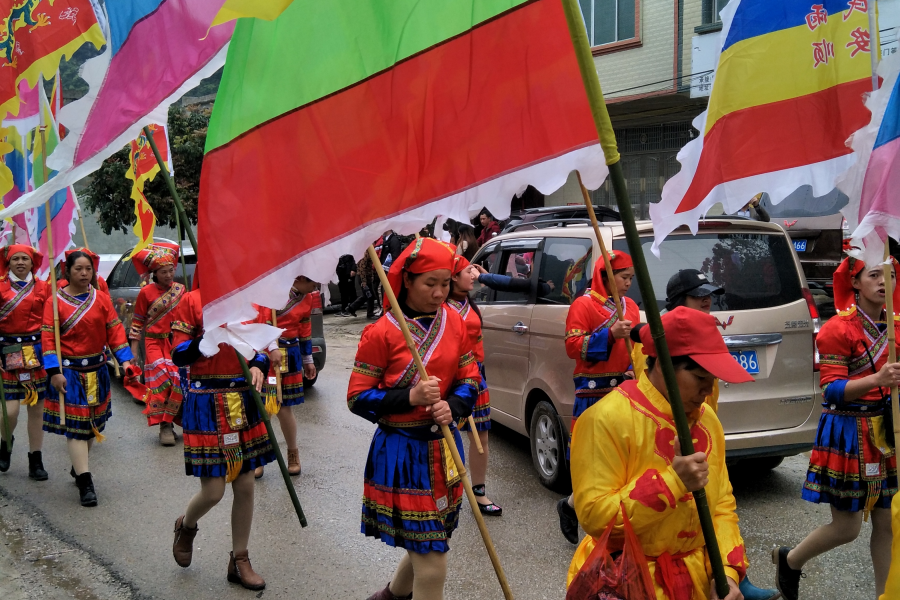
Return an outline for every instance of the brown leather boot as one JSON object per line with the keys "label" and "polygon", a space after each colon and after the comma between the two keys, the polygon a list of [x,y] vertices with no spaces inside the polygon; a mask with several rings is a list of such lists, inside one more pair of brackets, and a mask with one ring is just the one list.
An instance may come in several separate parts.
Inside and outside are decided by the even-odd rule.
{"label": "brown leather boot", "polygon": [[167,447],[176,445],[176,440],[172,423],[162,422],[164,423],[160,423],[159,436],[160,445]]}
{"label": "brown leather boot", "polygon": [[287,453],[288,463],[288,473],[292,476],[297,476],[301,474],[301,467],[299,453],[299,449],[288,449]]}
{"label": "brown leather boot", "polygon": [[176,520],[174,532],[173,553],[174,558],[177,564],[182,567],[189,567],[192,561],[193,541],[200,527],[189,528],[183,524],[184,518],[184,514]]}
{"label": "brown leather boot", "polygon": [[391,592],[389,583],[384,589],[366,599],[369,600],[412,600],[412,593],[406,596],[396,596]]}
{"label": "brown leather boot", "polygon": [[236,553],[230,553],[227,578],[230,583],[237,583],[250,590],[262,590],[267,586],[262,577],[253,570],[249,560],[248,551],[246,550]]}

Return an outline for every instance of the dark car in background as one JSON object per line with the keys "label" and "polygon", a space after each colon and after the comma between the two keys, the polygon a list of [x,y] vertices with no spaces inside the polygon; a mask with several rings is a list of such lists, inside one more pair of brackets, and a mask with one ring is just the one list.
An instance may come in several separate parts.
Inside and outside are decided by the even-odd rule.
{"label": "dark car in background", "polygon": [[812,186],[803,186],[788,196],[777,205],[773,205],[767,194],[762,198],[761,204],[769,214],[771,221],[784,227],[791,239],[822,319],[827,319],[835,314],[832,283],[833,273],[843,259],[842,248],[844,237],[847,231],[847,224],[840,211],[849,201],[848,197],[836,189],[821,197],[812,196]]}
{"label": "dark car in background", "polygon": [[[107,281],[113,304],[126,330],[130,329],[136,299],[141,288],[141,279],[130,260],[126,260],[133,248],[122,254],[110,272]],[[312,328],[313,359],[318,373],[325,367],[326,347],[324,337],[321,295],[318,291],[313,293]],[[175,281],[184,284],[190,290],[196,265],[196,257],[189,243],[183,243],[182,248],[185,266],[184,272],[180,260],[176,270]],[[142,339],[139,349],[138,361],[143,364],[145,358]],[[303,379],[306,385],[314,385],[317,378],[312,380]],[[175,243],[165,239],[157,238],[157,241]],[[186,270],[187,282],[184,277]]]}
{"label": "dark car in background", "polygon": [[[588,220],[587,208],[580,204],[525,209],[514,213],[506,223],[503,230],[504,234],[514,228],[521,230],[526,225],[534,224],[535,228],[539,228],[560,225],[569,220]],[[616,222],[621,220],[619,213],[611,208],[594,205],[594,209],[598,222]]]}

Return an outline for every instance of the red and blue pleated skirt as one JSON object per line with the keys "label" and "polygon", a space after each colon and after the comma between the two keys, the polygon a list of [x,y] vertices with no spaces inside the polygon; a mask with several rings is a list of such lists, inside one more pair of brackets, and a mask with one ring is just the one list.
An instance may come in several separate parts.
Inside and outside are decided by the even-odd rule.
{"label": "red and blue pleated skirt", "polygon": [[[42,368],[28,370],[24,369],[9,369],[4,358],[3,365],[5,370],[0,375],[2,382],[4,394],[7,401],[24,401],[28,392],[27,387],[31,387],[37,393],[38,403],[46,398],[47,390],[47,372]],[[41,362],[42,353],[40,331],[33,333],[13,333],[0,335],[0,346],[4,347],[12,345],[31,345],[34,358]]]}
{"label": "red and blue pleated skirt", "polygon": [[[478,363],[481,379],[477,398],[473,410],[472,415],[475,425],[477,431],[487,431],[491,429],[490,406],[490,396],[486,381],[485,369],[482,361]],[[462,431],[469,431],[470,427],[467,418],[459,429]]]}
{"label": "red and blue pleated skirt", "polygon": [[890,508],[892,499],[898,488],[896,457],[892,452],[881,452],[887,436],[892,436],[893,432],[885,430],[882,419],[883,411],[859,412],[847,412],[826,408],[821,415],[806,480],[803,485],[802,498],[813,503],[827,503],[842,511],[858,512],[870,508]]}
{"label": "red and blue pleated skirt", "polygon": [[[230,378],[191,379],[182,382],[184,393],[182,421],[185,467],[186,475],[200,477],[226,477],[229,466],[239,461],[239,473],[245,473],[276,460],[264,423],[243,377]],[[234,402],[238,399],[234,394],[240,395],[240,402]]]}
{"label": "red and blue pleated skirt", "polygon": [[[423,554],[431,552],[445,552],[449,550],[449,540],[458,523],[463,491],[463,486],[447,447],[439,431],[431,433],[430,428],[401,429],[379,426],[372,440],[365,469],[361,532],[382,541],[388,545]],[[456,428],[451,426],[460,456],[464,456],[461,438]],[[454,468],[448,473],[448,465]]]}
{"label": "red and blue pleated skirt", "polygon": [[[286,339],[282,338],[279,342],[279,347],[285,351],[287,370],[282,373],[282,406],[294,406],[304,403],[303,367],[302,356],[299,344],[299,338]],[[270,375],[274,376],[274,371],[270,371]]]}
{"label": "red and blue pleated skirt", "polygon": [[63,357],[62,372],[66,380],[65,409],[65,425],[61,424],[60,415],[59,397],[55,390],[48,394],[45,401],[43,417],[43,429],[48,432],[66,436],[68,439],[89,440],[95,437],[94,431],[103,432],[111,414],[111,384],[106,362],[107,356],[103,353],[95,355],[74,357]]}

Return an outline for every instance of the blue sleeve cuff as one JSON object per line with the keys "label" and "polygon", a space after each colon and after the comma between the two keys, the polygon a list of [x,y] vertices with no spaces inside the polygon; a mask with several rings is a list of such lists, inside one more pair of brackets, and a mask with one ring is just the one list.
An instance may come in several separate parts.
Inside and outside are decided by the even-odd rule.
{"label": "blue sleeve cuff", "polygon": [[586,360],[593,362],[605,361],[609,359],[609,352],[612,345],[611,335],[608,329],[604,328],[591,334],[589,339],[585,356]]}
{"label": "blue sleeve cuff", "polygon": [[129,346],[126,346],[114,352],[115,355],[120,364],[129,361],[133,361],[134,357]]}
{"label": "blue sleeve cuff", "polygon": [[376,410],[381,404],[386,395],[386,390],[375,388],[371,388],[360,393],[354,400],[350,408],[353,413],[373,423],[377,423],[381,415]]}
{"label": "blue sleeve cuff", "polygon": [[844,402],[844,396],[845,388],[849,380],[835,380],[825,386],[823,393],[826,404],[840,404]]}
{"label": "blue sleeve cuff", "polygon": [[301,355],[308,356],[312,355],[312,340],[307,340],[300,343],[299,347]]}
{"label": "blue sleeve cuff", "polygon": [[57,354],[55,353],[51,353],[44,356],[44,368],[47,369],[54,368],[59,369],[60,365]]}

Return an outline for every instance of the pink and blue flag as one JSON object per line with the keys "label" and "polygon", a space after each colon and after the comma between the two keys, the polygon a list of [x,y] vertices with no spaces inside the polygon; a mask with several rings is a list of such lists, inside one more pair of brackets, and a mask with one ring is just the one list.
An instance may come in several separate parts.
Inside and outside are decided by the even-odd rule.
{"label": "pink and blue flag", "polygon": [[60,109],[59,120],[69,133],[49,158],[48,165],[58,172],[58,176],[20,199],[14,207],[0,210],[0,218],[6,218],[18,212],[39,206],[54,194],[99,168],[103,161],[137,137],[144,125],[167,122],[169,107],[203,79],[212,75],[224,64],[227,46],[234,28],[234,21],[210,27],[226,0],[132,0],[128,2],[107,2],[105,6],[108,18],[107,49],[103,54],[85,63],[81,74],[91,88],[83,98]]}
{"label": "pink and blue flag", "polygon": [[[53,119],[51,107],[46,98],[42,81],[33,89],[20,89],[22,109],[16,118],[6,119],[2,123],[10,128],[7,138],[13,149],[5,155],[4,160],[13,175],[13,187],[3,198],[3,203],[6,208],[15,207],[25,194],[45,184],[42,162],[44,147],[38,130],[42,120],[46,125],[46,152],[52,152],[59,144],[58,129]],[[50,266],[63,259],[65,251],[74,246],[73,237],[75,230],[76,200],[73,188],[69,186],[58,190],[49,197],[54,256],[43,265],[38,276],[45,277]],[[15,242],[31,244],[49,258],[46,215],[45,208],[41,206],[18,213],[5,223],[4,234],[10,236],[15,232]],[[55,171],[49,169],[47,178],[50,182],[58,175]]]}
{"label": "pink and blue flag", "polygon": [[852,139],[852,147],[857,156],[857,160],[838,181],[838,187],[851,199],[842,212],[847,220],[854,250],[850,254],[865,261],[867,265],[881,264],[883,258],[884,244],[888,236],[900,241],[900,159],[900,70],[900,55],[891,55],[880,62],[878,73],[883,79],[882,87],[871,95],[865,104],[873,114],[870,123],[855,133]]}

